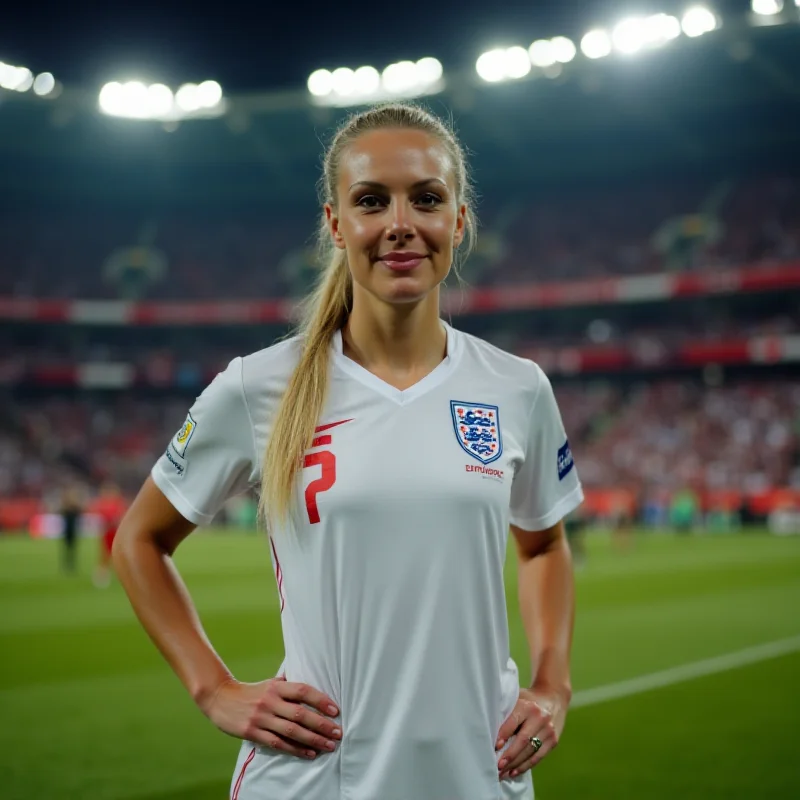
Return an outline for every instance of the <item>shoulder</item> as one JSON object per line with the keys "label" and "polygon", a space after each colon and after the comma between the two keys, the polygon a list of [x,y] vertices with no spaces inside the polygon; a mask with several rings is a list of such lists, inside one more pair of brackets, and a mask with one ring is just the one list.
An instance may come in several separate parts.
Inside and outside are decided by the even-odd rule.
{"label": "shoulder", "polygon": [[301,356],[302,344],[300,336],[292,336],[263,349],[237,359],[240,363],[242,389],[247,396],[252,396],[278,389],[282,393]]}
{"label": "shoulder", "polygon": [[549,386],[549,380],[539,365],[530,359],[520,357],[498,347],[476,336],[458,330],[457,335],[462,339],[463,354],[470,369],[479,370],[500,384],[523,392],[527,401],[533,402],[542,390]]}

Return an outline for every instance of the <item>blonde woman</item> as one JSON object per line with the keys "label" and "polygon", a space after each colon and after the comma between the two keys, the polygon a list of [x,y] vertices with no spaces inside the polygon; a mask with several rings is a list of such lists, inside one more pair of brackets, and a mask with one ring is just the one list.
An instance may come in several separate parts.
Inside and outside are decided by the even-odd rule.
{"label": "blonde woman", "polygon": [[[561,519],[582,501],[582,492],[550,384],[538,366],[454,329],[439,319],[439,290],[459,249],[466,251],[476,230],[463,151],[449,128],[425,110],[405,104],[375,107],[350,118],[336,134],[324,159],[322,235],[330,254],[299,335],[235,361],[201,394],[128,513],[113,548],[116,569],[140,620],[202,711],[220,729],[243,740],[231,787],[233,800],[475,800],[533,798],[530,770],[559,742],[570,697],[569,657],[573,620],[572,568]],[[209,522],[226,499],[252,486],[259,487],[282,610],[285,658],[277,677],[250,685],[237,681],[211,647],[171,558],[177,546],[197,525]],[[519,552],[520,605],[531,652],[532,682],[521,689],[516,664],[510,659],[503,571],[509,525]]]}

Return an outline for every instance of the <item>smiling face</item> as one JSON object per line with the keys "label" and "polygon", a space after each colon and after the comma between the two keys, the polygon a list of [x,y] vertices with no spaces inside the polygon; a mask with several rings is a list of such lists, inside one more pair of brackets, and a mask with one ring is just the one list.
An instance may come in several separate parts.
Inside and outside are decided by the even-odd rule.
{"label": "smiling face", "polygon": [[380,301],[391,304],[418,302],[434,291],[449,273],[455,249],[464,237],[466,208],[459,203],[455,166],[446,149],[436,137],[416,129],[387,128],[364,133],[344,150],[340,159],[336,189],[336,205],[326,204],[325,210],[334,244],[346,252],[356,294],[362,289]]}

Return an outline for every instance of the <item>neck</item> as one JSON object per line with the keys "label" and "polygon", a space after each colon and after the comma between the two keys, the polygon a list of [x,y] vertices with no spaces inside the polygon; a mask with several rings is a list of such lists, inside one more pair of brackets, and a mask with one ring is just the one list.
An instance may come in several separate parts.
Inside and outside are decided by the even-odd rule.
{"label": "neck", "polygon": [[355,287],[353,307],[342,334],[344,353],[368,369],[388,370],[402,372],[431,369],[445,357],[447,337],[439,316],[439,296],[438,287],[418,303],[394,305],[378,302],[373,297]]}

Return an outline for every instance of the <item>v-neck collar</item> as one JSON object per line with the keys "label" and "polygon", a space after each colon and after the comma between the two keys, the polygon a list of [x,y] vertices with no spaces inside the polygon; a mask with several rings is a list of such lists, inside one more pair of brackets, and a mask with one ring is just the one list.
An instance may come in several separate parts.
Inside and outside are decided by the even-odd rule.
{"label": "v-neck collar", "polygon": [[442,383],[453,372],[461,353],[461,340],[456,330],[442,320],[446,335],[446,356],[433,370],[407,389],[401,390],[383,380],[344,354],[341,330],[335,332],[332,343],[335,363],[350,376],[364,385],[400,405],[406,404],[420,397]]}

